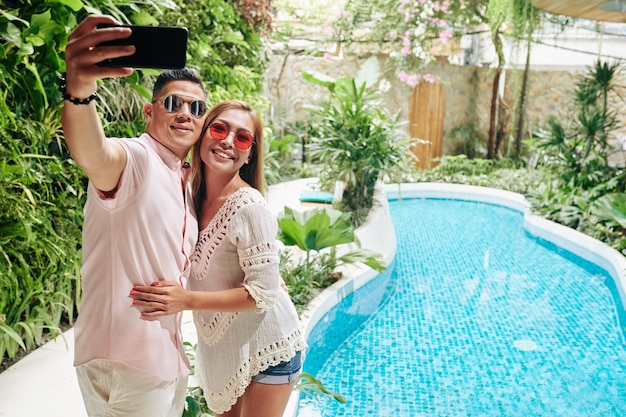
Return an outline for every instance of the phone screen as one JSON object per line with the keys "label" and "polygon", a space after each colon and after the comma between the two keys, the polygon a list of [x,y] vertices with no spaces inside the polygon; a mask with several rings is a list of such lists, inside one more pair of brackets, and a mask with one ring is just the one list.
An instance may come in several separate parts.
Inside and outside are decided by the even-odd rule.
{"label": "phone screen", "polygon": [[183,27],[150,26],[123,25],[132,29],[132,35],[127,38],[104,42],[100,45],[133,45],[137,48],[134,55],[110,59],[97,63],[101,66],[168,69],[179,69],[185,67],[188,36],[188,30]]}

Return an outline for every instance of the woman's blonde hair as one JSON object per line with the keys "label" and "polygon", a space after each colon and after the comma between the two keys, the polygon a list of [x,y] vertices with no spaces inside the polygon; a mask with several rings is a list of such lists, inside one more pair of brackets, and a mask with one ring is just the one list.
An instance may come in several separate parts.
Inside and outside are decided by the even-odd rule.
{"label": "woman's blonde hair", "polygon": [[255,143],[252,147],[249,162],[241,167],[239,171],[240,177],[248,184],[262,193],[264,193],[265,189],[263,166],[263,127],[261,118],[257,114],[246,102],[238,100],[227,100],[217,104],[210,109],[205,120],[201,135],[192,148],[191,165],[191,184],[195,208],[197,213],[200,213],[206,190],[204,184],[205,180],[204,165],[201,159],[200,152],[202,141],[208,127],[219,115],[228,110],[240,110],[248,113],[253,123],[254,128],[252,133],[254,138]]}

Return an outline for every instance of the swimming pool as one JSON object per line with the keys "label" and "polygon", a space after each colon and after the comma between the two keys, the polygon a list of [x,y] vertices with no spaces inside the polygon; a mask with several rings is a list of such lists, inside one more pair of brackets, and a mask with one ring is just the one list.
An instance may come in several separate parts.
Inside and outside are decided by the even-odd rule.
{"label": "swimming pool", "polygon": [[397,240],[397,254],[390,268],[351,293],[319,319],[308,335],[310,347],[304,370],[317,376],[327,387],[344,395],[349,403],[301,398],[297,417],[328,416],[626,416],[626,351],[622,286],[623,261],[603,245],[542,221],[524,212],[524,202],[501,199],[488,191],[474,202],[475,187],[451,194],[460,200],[441,199],[439,184],[435,191],[416,194],[425,198],[409,199],[411,192],[405,192],[402,202],[391,198],[389,205]]}

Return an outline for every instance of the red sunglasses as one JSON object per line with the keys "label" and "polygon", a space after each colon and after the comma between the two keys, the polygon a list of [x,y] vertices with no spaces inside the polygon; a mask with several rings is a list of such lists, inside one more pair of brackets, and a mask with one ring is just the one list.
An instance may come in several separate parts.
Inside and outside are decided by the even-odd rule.
{"label": "red sunglasses", "polygon": [[[248,132],[244,130],[235,130],[234,142],[235,146],[241,150],[246,150],[252,147],[255,143],[253,136]],[[211,137],[215,140],[219,141],[223,140],[227,138],[231,131],[230,127],[224,123],[220,122],[214,122],[209,126],[209,130]]]}

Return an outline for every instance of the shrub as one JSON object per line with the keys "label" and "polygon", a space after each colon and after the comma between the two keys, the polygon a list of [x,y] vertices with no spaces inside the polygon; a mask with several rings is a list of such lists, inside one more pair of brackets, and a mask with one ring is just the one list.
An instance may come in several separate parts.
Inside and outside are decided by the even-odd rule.
{"label": "shrub", "polygon": [[392,115],[384,110],[379,92],[370,88],[378,77],[377,60],[367,60],[356,78],[342,77],[335,80],[328,77],[306,73],[302,74],[308,81],[328,87],[331,98],[322,106],[313,108],[313,113],[320,121],[318,133],[320,137],[313,137],[308,147],[309,155],[312,161],[320,165],[319,179],[321,185],[328,189],[338,180],[344,183],[343,197],[338,207],[341,211],[352,212],[352,224],[357,227],[364,221],[372,206],[375,186],[378,181],[389,180],[396,182],[404,175],[414,171],[414,155],[410,149],[415,142],[401,126],[399,122],[399,113]]}

